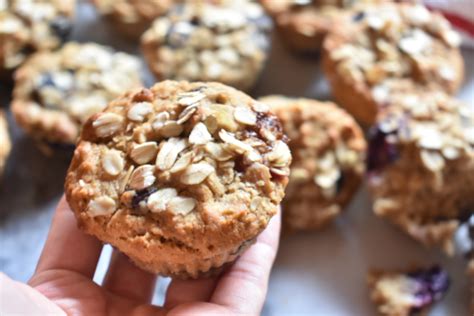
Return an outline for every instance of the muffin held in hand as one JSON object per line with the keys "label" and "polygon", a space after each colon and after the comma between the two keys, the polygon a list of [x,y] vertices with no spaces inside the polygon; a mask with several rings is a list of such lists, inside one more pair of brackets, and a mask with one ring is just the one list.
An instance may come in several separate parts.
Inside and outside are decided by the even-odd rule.
{"label": "muffin held in hand", "polygon": [[289,183],[286,192],[286,196],[283,202],[283,212],[284,224],[291,230],[317,229],[323,227],[341,212],[351,199],[358,188],[364,173],[366,144],[363,133],[355,121],[345,112],[332,103],[306,99],[295,99],[278,96],[270,96],[259,100],[267,104],[282,122],[284,132],[290,138],[289,145],[293,158]]}
{"label": "muffin held in hand", "polygon": [[368,278],[371,299],[375,304],[379,313],[385,316],[402,316],[425,315],[433,305],[444,297],[449,288],[450,282],[448,273],[443,269],[437,266],[427,268],[421,268],[404,271],[378,271],[370,272]]}
{"label": "muffin held in hand", "polygon": [[137,58],[127,54],[114,51],[110,48],[91,43],[84,44],[74,43],[69,43],[56,52],[40,52],[33,55],[15,74],[15,88],[13,94],[12,111],[17,122],[28,134],[40,143],[53,148],[73,145],[78,138],[81,126],[90,116],[104,109],[108,102],[130,89],[141,86],[140,71],[140,63]]}
{"label": "muffin held in hand", "polygon": [[100,14],[108,18],[121,34],[138,40],[141,35],[151,24],[154,19],[166,13],[174,3],[181,0],[92,0]]}
{"label": "muffin held in hand", "polygon": [[10,138],[8,130],[8,126],[4,111],[0,110],[0,176],[2,175],[4,170],[6,161],[9,155],[11,149],[11,145]]}
{"label": "muffin held in hand", "polygon": [[61,45],[67,38],[72,29],[72,19],[74,15],[76,0],[0,0],[0,78],[9,78],[13,70],[23,63],[28,56],[34,51],[54,49]]}
{"label": "muffin held in hand", "polygon": [[66,197],[82,228],[87,232],[113,245],[126,254],[140,267],[150,272],[185,278],[196,278],[213,273],[225,264],[233,261],[250,246],[275,213],[283,197],[288,178],[291,155],[278,119],[268,112],[267,106],[234,89],[218,83],[164,81],[151,88],[130,92],[110,103],[106,110],[91,117],[84,127],[67,176],[65,187]]}
{"label": "muffin held in hand", "polygon": [[373,197],[375,214],[392,222],[418,241],[428,246],[441,246],[448,253],[453,253],[453,235],[462,223],[467,220],[474,210],[474,112],[470,105],[464,105],[444,93],[433,91],[412,95],[394,95],[391,102],[379,116],[377,123],[370,132],[368,163],[368,174],[369,186]]}
{"label": "muffin held in hand", "polygon": [[451,27],[448,21],[440,14],[429,11],[420,4],[398,3],[383,3],[385,4],[359,7],[351,13],[351,19],[345,17],[338,26],[333,29],[324,41],[323,67],[331,86],[333,94],[337,101],[362,124],[368,127],[373,124],[379,109],[389,103],[393,93],[412,93],[430,88],[454,94],[460,86],[463,78],[463,61],[459,48],[461,38]]}
{"label": "muffin held in hand", "polygon": [[217,81],[234,87],[241,90],[248,90],[253,87],[262,70],[267,57],[269,46],[269,33],[271,26],[271,21],[265,14],[260,5],[250,0],[229,0],[211,1],[189,1],[183,4],[178,4],[165,16],[156,19],[150,29],[146,31],[142,37],[142,50],[150,68],[158,79],[168,79],[198,81]]}
{"label": "muffin held in hand", "polygon": [[347,10],[358,4],[362,4],[382,2],[382,0],[353,0],[349,1],[333,0],[260,0],[265,9],[273,19],[278,30],[284,42],[293,50],[300,53],[314,53],[318,52],[322,45],[323,40],[327,33],[337,26],[339,16]]}

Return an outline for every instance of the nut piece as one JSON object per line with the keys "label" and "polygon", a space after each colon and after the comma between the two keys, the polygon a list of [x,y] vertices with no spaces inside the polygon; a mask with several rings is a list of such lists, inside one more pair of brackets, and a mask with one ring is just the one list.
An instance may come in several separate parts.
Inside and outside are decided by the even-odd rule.
{"label": "nut piece", "polygon": [[199,145],[205,144],[207,143],[213,139],[211,135],[207,129],[206,125],[200,122],[194,127],[189,136],[189,143]]}
{"label": "nut piece", "polygon": [[154,183],[156,179],[154,175],[154,172],[155,166],[151,165],[143,165],[134,170],[134,171],[131,176],[129,186],[133,189],[137,190],[141,190],[146,188],[150,186]]}
{"label": "nut piece", "polygon": [[92,124],[95,129],[96,135],[99,137],[107,137],[112,135],[122,128],[123,119],[120,115],[113,113],[102,113],[96,118]]}
{"label": "nut piece", "polygon": [[130,153],[130,157],[138,164],[144,164],[149,162],[156,157],[157,151],[158,151],[158,147],[156,143],[154,142],[145,142],[147,143],[140,144],[134,147]]}
{"label": "nut piece", "polygon": [[99,216],[109,215],[113,213],[116,209],[116,205],[115,201],[111,198],[107,196],[102,196],[94,199],[89,202],[87,211],[90,215],[94,217]]}
{"label": "nut piece", "polygon": [[181,152],[187,147],[187,143],[185,140],[177,138],[170,138],[162,147],[159,152],[156,161],[156,165],[159,170],[167,170],[171,168],[175,162],[180,152]]}
{"label": "nut piece", "polygon": [[198,184],[204,181],[209,175],[215,171],[214,167],[207,163],[203,162],[195,164],[194,164],[188,167],[184,173],[182,174],[180,179],[183,184],[192,185]]}
{"label": "nut piece", "polygon": [[237,122],[248,125],[255,125],[257,121],[257,117],[255,113],[251,110],[245,107],[236,107],[234,111],[234,117]]}
{"label": "nut piece", "polygon": [[187,197],[183,197],[178,196],[174,198],[168,203],[168,207],[169,211],[174,212],[172,213],[186,215],[192,211],[195,208],[196,204],[196,200],[192,198]]}
{"label": "nut piece", "polygon": [[152,112],[152,104],[148,102],[138,102],[133,105],[129,110],[127,114],[127,116],[130,120],[138,122],[142,122],[146,116],[147,115]]}
{"label": "nut piece", "polygon": [[107,174],[112,176],[116,176],[117,175],[123,170],[124,166],[124,161],[122,157],[121,156],[120,151],[116,150],[109,150],[103,155],[102,162],[102,167]]}
{"label": "nut piece", "polygon": [[173,188],[163,188],[150,195],[148,198],[147,205],[151,212],[157,213],[160,212],[165,211],[168,204],[173,198],[177,196],[177,191]]}

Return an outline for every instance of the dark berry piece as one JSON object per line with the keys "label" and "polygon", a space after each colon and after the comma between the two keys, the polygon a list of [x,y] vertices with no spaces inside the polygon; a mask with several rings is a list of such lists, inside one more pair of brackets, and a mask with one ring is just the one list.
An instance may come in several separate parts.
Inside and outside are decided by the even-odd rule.
{"label": "dark berry piece", "polygon": [[135,209],[140,209],[143,203],[145,203],[146,204],[148,197],[152,194],[157,191],[157,188],[153,187],[149,187],[142,190],[137,191],[132,199],[132,207]]}
{"label": "dark berry piece", "polygon": [[450,285],[450,281],[448,273],[445,270],[438,266],[434,266],[428,269],[422,269],[407,273],[407,276],[413,280],[419,285],[414,295],[417,300],[416,305],[412,309],[412,314],[415,314],[424,308],[442,299],[448,290]]}
{"label": "dark berry piece", "polygon": [[65,42],[67,39],[72,30],[72,23],[70,19],[64,16],[59,16],[50,23],[50,26],[55,35],[59,37],[62,42]]}
{"label": "dark berry piece", "polygon": [[359,12],[354,15],[353,14],[352,20],[355,22],[361,21],[365,16],[365,12],[361,11]]}
{"label": "dark berry piece", "polygon": [[396,145],[387,141],[388,136],[394,132],[387,133],[383,131],[377,126],[372,128],[369,132],[369,145],[367,161],[367,168],[368,172],[377,171],[396,161],[399,157],[399,152]]}

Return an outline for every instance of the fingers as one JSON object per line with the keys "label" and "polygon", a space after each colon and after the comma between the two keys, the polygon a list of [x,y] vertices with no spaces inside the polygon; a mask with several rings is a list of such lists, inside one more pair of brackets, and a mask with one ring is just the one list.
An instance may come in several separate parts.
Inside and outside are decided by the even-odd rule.
{"label": "fingers", "polygon": [[108,270],[103,283],[103,287],[115,294],[143,303],[150,303],[152,299],[157,277],[150,273],[144,271],[135,266],[128,257],[116,250],[114,250]]}
{"label": "fingers", "polygon": [[64,197],[62,197],[57,207],[46,242],[44,247],[35,273],[56,269],[63,269],[77,272],[92,279],[102,247],[101,242],[79,230],[73,213],[70,209]]}
{"label": "fingers", "polygon": [[179,305],[192,302],[205,302],[209,301],[214,290],[216,283],[216,278],[209,278],[211,279],[187,280],[180,280],[176,279],[172,281],[168,288],[166,296],[165,305],[165,309],[171,309]]}
{"label": "fingers", "polygon": [[268,286],[269,275],[277,252],[281,222],[280,211],[270,222],[265,231],[257,238],[257,242],[251,247],[240,257],[229,271],[222,276],[217,285],[214,293],[210,302],[227,307],[237,313],[256,315],[260,314],[265,298]]}

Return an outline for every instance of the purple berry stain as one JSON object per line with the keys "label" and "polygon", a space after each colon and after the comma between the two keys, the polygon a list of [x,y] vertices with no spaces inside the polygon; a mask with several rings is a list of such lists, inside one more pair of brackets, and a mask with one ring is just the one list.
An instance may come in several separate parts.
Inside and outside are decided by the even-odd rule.
{"label": "purple berry stain", "polygon": [[399,153],[396,144],[391,143],[387,141],[388,136],[392,135],[397,131],[387,132],[383,132],[379,126],[374,126],[369,132],[369,145],[367,161],[367,170],[369,173],[378,171],[381,169],[397,160],[399,157]]}
{"label": "purple berry stain", "polygon": [[413,280],[418,284],[417,290],[414,294],[417,300],[416,304],[412,309],[410,314],[415,315],[421,311],[424,308],[442,299],[449,287],[450,281],[448,273],[439,266],[436,265],[428,269],[422,269],[407,273],[407,276]]}

